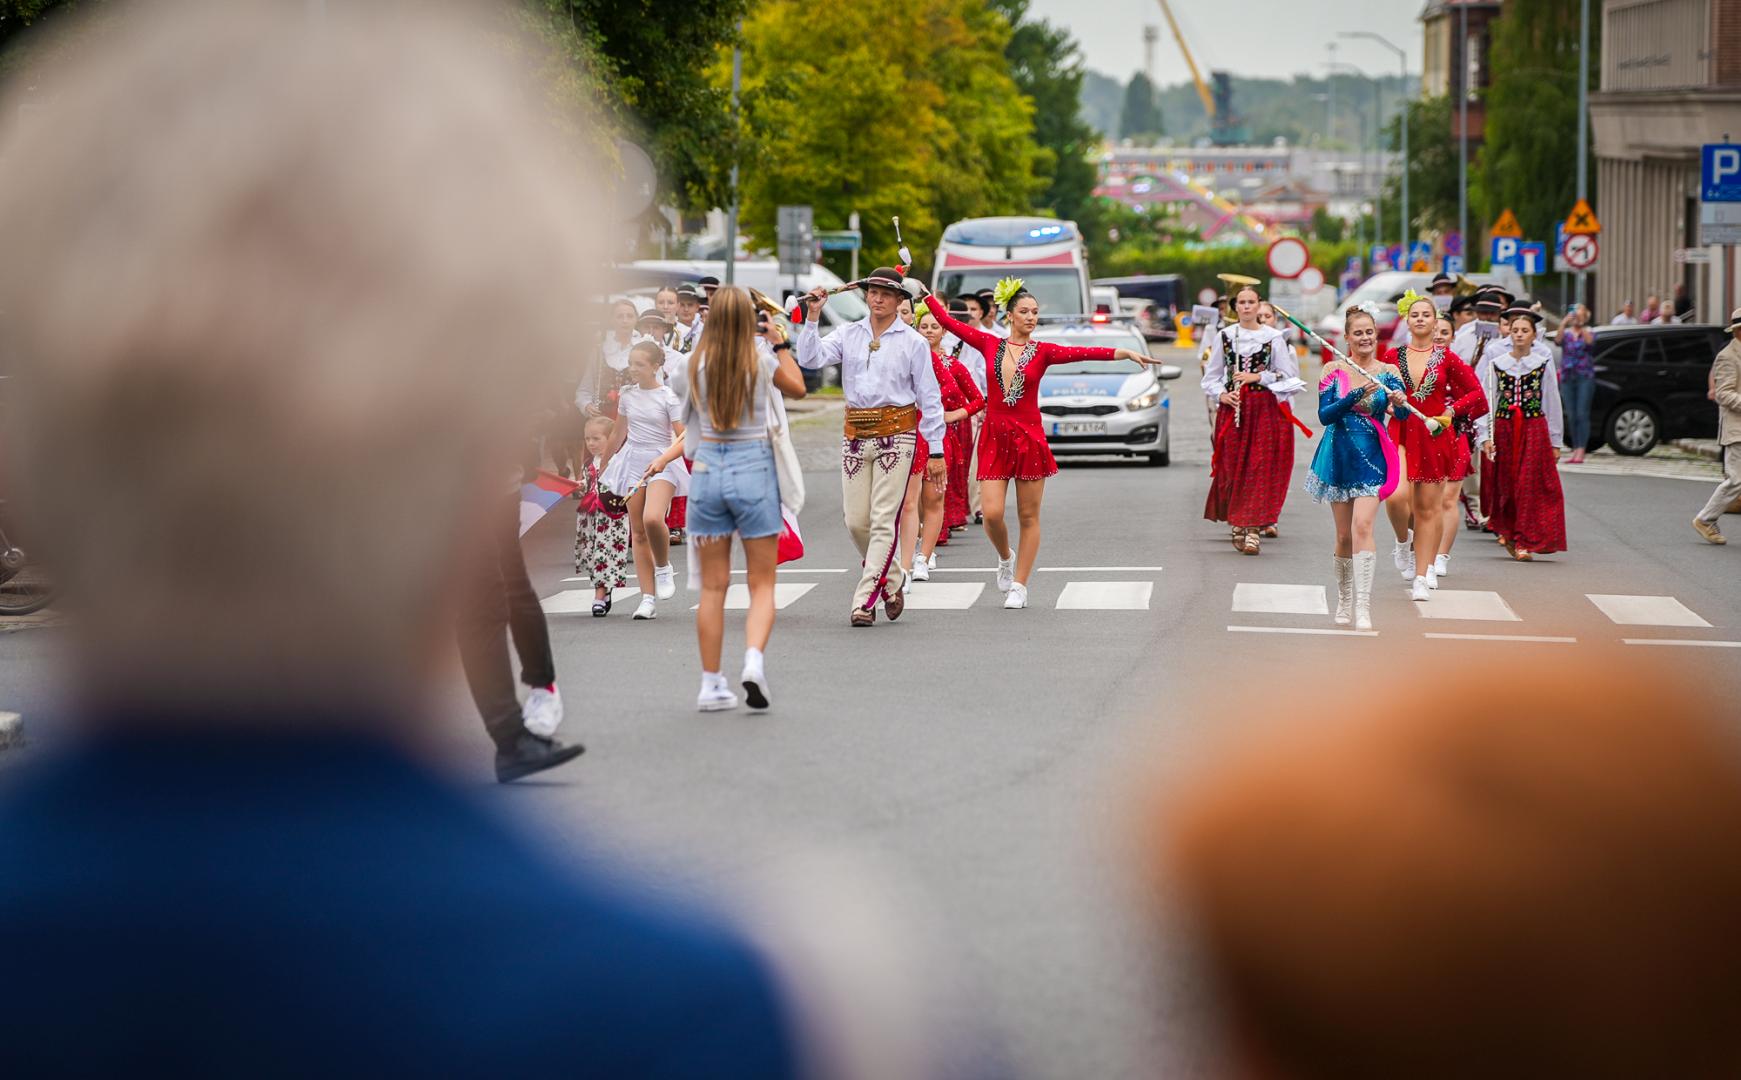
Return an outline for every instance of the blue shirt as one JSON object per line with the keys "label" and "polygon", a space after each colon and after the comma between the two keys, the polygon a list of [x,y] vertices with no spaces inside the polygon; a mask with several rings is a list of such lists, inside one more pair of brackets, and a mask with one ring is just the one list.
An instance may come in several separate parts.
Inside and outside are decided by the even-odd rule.
{"label": "blue shirt", "polygon": [[724,930],[672,912],[584,870],[562,869],[465,796],[384,745],[348,736],[284,737],[252,735],[131,736],[103,741],[12,770],[0,790],[0,1010],[8,1033],[0,1042],[0,1076],[71,1075],[782,1077],[793,1075],[795,1053],[770,975],[746,945]]}

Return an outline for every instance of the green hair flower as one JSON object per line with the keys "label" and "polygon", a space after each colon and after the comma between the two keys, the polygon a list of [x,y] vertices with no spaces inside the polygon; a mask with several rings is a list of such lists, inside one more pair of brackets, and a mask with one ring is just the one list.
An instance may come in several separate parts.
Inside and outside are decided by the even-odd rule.
{"label": "green hair flower", "polygon": [[993,294],[994,305],[999,308],[1005,308],[1011,299],[1024,288],[1025,284],[1022,278],[1006,277],[999,280],[994,287]]}
{"label": "green hair flower", "polygon": [[1409,288],[1397,302],[1397,308],[1399,316],[1406,317],[1409,310],[1416,302],[1427,298]]}

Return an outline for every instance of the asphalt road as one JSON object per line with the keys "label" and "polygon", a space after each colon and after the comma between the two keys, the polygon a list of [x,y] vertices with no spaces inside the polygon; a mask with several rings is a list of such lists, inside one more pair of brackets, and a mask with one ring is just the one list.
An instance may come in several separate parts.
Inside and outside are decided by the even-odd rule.
{"label": "asphalt road", "polygon": [[[992,581],[993,555],[976,528],[942,551],[941,570],[898,623],[853,631],[845,621],[857,560],[839,520],[835,413],[796,424],[808,468],[807,557],[781,576],[784,600],[767,664],[776,708],[768,715],[694,713],[698,677],[689,594],[681,590],[652,623],[631,622],[632,600],[607,619],[553,614],[550,623],[569,713],[564,732],[589,744],[588,755],[547,782],[488,792],[568,851],[622,860],[670,894],[710,904],[741,896],[798,852],[828,852],[905,899],[903,910],[938,928],[919,953],[926,980],[956,979],[1024,1074],[1046,1077],[1200,1075],[1209,1071],[1205,995],[1184,965],[1186,947],[1146,929],[1137,880],[1136,813],[1217,734],[1322,697],[1349,666],[1444,662],[1445,679],[1479,706],[1501,677],[1549,678],[1577,652],[1625,663],[1668,658],[1735,698],[1741,682],[1741,550],[1704,546],[1687,524],[1713,482],[1695,465],[1599,460],[1565,474],[1571,552],[1528,565],[1512,564],[1489,538],[1463,533],[1444,589],[1429,605],[1414,605],[1382,561],[1371,638],[1336,632],[1319,606],[1332,597],[1330,513],[1298,492],[1312,444],[1299,439],[1295,484],[1276,539],[1256,559],[1233,552],[1223,527],[1201,520],[1208,461],[1207,421],[1185,357],[1187,376],[1173,387],[1174,465],[1161,469],[1110,463],[1069,464],[1048,486],[1044,544],[1028,611],[1004,612]],[[0,634],[0,709],[32,714],[48,710],[52,629]],[[528,559],[542,596],[591,588],[573,578],[571,521],[562,505],[527,536]],[[457,770],[485,784],[489,747],[457,692],[440,732]],[[741,648],[741,615],[728,619],[727,669]]]}

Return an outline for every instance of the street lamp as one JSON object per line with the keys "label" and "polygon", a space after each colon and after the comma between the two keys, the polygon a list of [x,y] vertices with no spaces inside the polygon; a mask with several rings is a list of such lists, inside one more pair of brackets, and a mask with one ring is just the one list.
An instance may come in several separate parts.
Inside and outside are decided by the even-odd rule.
{"label": "street lamp", "polygon": [[[1363,80],[1371,87],[1373,95],[1373,143],[1376,155],[1374,174],[1376,178],[1376,193],[1374,197],[1375,243],[1382,246],[1383,242],[1382,234],[1383,230],[1382,190],[1385,173],[1381,131],[1382,104],[1380,83],[1355,65],[1343,62],[1332,62],[1328,66],[1331,70],[1345,72]],[[1405,230],[1398,239],[1406,254],[1409,244],[1408,235]],[[1363,120],[1363,147],[1365,125]],[[1406,182],[1406,161],[1404,177]]]}
{"label": "street lamp", "polygon": [[1381,35],[1370,31],[1345,31],[1339,35],[1345,38],[1370,40],[1394,52],[1399,60],[1403,85],[1401,91],[1403,102],[1401,109],[1402,129],[1401,149],[1402,161],[1402,184],[1400,213],[1402,225],[1401,242],[1406,249],[1409,245],[1412,233],[1409,222],[1409,121],[1406,89],[1407,75],[1407,54],[1405,50],[1397,46]]}

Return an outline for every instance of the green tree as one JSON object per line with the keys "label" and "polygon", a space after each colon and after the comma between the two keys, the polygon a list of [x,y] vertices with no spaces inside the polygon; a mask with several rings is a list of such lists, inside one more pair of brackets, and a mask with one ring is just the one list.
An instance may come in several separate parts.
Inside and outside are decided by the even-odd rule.
{"label": "green tree", "polygon": [[[1455,230],[1458,223],[1458,143],[1452,136],[1452,99],[1446,95],[1409,101],[1410,157],[1406,164],[1409,171],[1411,224],[1415,233],[1425,230],[1445,232]],[[1400,196],[1400,170],[1385,182],[1384,203],[1387,208],[1387,230],[1394,231]],[[1400,119],[1393,119],[1387,129],[1387,146],[1400,156]]]}
{"label": "green tree", "polygon": [[[961,217],[1026,211],[1046,180],[1035,172],[1041,156],[1033,141],[1032,106],[1011,80],[1003,53],[1010,31],[1003,17],[975,0],[929,0],[890,6],[847,5],[830,11],[827,30],[839,49],[818,49],[815,10],[797,0],[776,0],[760,5],[744,22],[740,223],[751,245],[768,250],[775,245],[777,208],[780,204],[811,204],[819,228],[842,228],[853,210],[861,214],[865,254],[872,266],[894,256],[891,216],[900,215],[904,234],[920,259],[934,247],[943,226]],[[729,78],[729,61],[721,59],[712,70],[718,84]]]}
{"label": "green tree", "polygon": [[1034,108],[1034,137],[1045,155],[1039,166],[1048,186],[1037,196],[1036,205],[1063,218],[1079,218],[1087,208],[1098,179],[1098,170],[1090,156],[1101,140],[1081,117],[1084,70],[1078,45],[1068,31],[1028,16],[1029,0],[995,0],[992,6],[1002,13],[1013,30],[1004,51],[1012,77],[1021,92],[1032,100]]}
{"label": "green tree", "polygon": [[1162,134],[1162,119],[1154,87],[1145,74],[1139,72],[1133,75],[1126,88],[1120,119],[1120,137],[1124,139],[1151,139]]}
{"label": "green tree", "polygon": [[1310,224],[1310,234],[1312,238],[1333,244],[1343,242],[1348,223],[1342,219],[1332,216],[1324,206],[1314,208]]}
{"label": "green tree", "polygon": [[[1472,165],[1471,202],[1483,222],[1493,222],[1506,207],[1514,210],[1528,237],[1552,237],[1555,224],[1565,219],[1576,199],[1577,93],[1579,6],[1577,0],[1507,0],[1502,16],[1494,23],[1491,51],[1493,81],[1486,94],[1486,132],[1477,167]],[[1600,20],[1592,20],[1591,70],[1599,70],[1597,51]]]}

